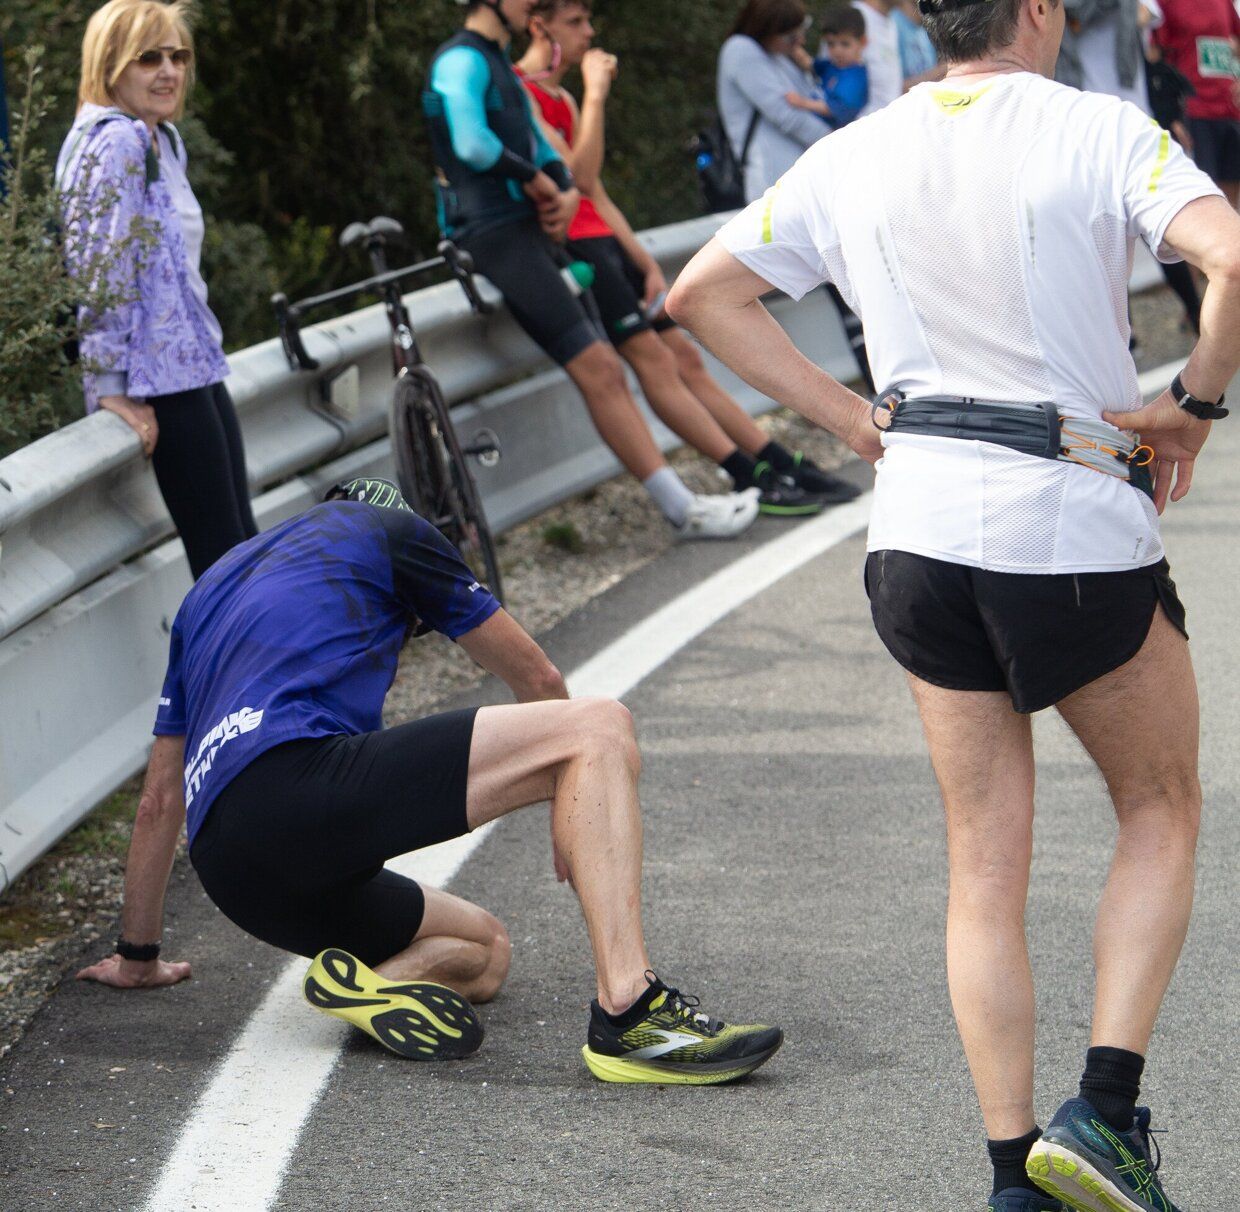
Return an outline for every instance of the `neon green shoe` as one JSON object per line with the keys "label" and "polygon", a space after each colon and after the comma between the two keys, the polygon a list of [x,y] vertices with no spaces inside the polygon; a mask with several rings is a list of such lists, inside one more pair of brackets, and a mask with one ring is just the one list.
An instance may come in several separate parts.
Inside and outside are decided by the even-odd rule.
{"label": "neon green shoe", "polygon": [[728,1025],[697,1010],[698,1000],[669,987],[648,971],[649,988],[617,1024],[606,1015],[597,1001],[592,1002],[587,1044],[583,1049],[584,1062],[597,1078],[611,1083],[720,1084],[743,1077],[767,1061],[780,1047],[784,1038],[781,1029],[758,1025]]}
{"label": "neon green shoe", "polygon": [[409,1059],[427,1061],[460,1059],[473,1053],[481,1046],[484,1031],[473,1005],[450,988],[431,982],[392,983],[345,951],[332,948],[319,954],[309,968],[303,982],[303,994],[311,1006],[357,1027],[393,1053]]}

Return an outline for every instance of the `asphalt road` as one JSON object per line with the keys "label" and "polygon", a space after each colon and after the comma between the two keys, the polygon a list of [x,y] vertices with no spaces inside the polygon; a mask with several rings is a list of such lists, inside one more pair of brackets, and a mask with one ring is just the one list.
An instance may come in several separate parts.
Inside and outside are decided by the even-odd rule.
{"label": "asphalt road", "polygon": [[[272,1206],[278,1209],[626,1209],[645,1207],[935,1212],[981,1209],[989,1185],[979,1116],[951,1018],[943,972],[944,851],[941,811],[903,676],[874,637],[860,580],[862,538],[840,544],[719,621],[629,694],[644,752],[646,925],[658,971],[726,1019],[779,1022],[788,1036],[783,1052],[748,1082],[722,1089],[613,1087],[592,1080],[580,1059],[593,974],[573,896],[553,880],[544,808],[502,821],[451,883],[505,919],[516,945],[510,984],[484,1014],[488,1035],[480,1054],[450,1067],[403,1064],[361,1037],[351,1040],[307,1118]],[[130,995],[66,982],[0,1068],[0,1210],[143,1208],[200,1093],[284,963],[280,954],[243,936],[209,906],[191,873],[171,889],[168,953],[195,961],[195,981],[172,990]],[[1165,518],[1164,534],[1188,613],[1202,692],[1205,808],[1196,917],[1147,1068],[1146,1096],[1171,1135],[1163,1138],[1166,1186],[1179,1205],[1200,1212],[1236,1207],[1237,921],[1240,642],[1237,625],[1240,422],[1218,424],[1192,495]],[[1039,1113],[1044,1121],[1075,1087],[1086,1042],[1091,989],[1090,927],[1114,832],[1101,782],[1052,712],[1038,718],[1040,783],[1029,931],[1039,994]],[[738,548],[680,547],[546,636],[550,654],[567,670],[738,553]],[[739,551],[784,532],[765,520]],[[252,1161],[243,1147],[223,1162],[244,1176]],[[260,1114],[246,1129],[257,1143],[268,1130]]]}

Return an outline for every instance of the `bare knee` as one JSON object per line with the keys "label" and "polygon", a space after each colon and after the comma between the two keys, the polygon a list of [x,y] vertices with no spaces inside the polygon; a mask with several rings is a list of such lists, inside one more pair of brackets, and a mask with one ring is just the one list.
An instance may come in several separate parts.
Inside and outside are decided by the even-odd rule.
{"label": "bare knee", "polygon": [[644,332],[631,338],[621,347],[624,358],[633,366],[640,376],[656,376],[663,380],[679,376],[679,369],[676,356],[653,332]]}
{"label": "bare knee", "polygon": [[604,402],[622,393],[627,394],[628,386],[622,362],[613,348],[600,342],[590,347],[570,366],[574,378],[589,401],[600,400]]}
{"label": "bare knee", "polygon": [[577,756],[593,760],[622,761],[635,778],[640,773],[641,759],[637,743],[633,718],[628,708],[614,699],[600,698],[587,698],[573,701],[578,709],[572,724],[575,751]]}
{"label": "bare knee", "polygon": [[687,378],[701,375],[706,372],[705,362],[697,346],[691,341],[682,337],[675,341],[673,352],[681,375]]}
{"label": "bare knee", "polygon": [[1132,836],[1153,834],[1164,836],[1172,835],[1195,846],[1200,824],[1202,797],[1200,783],[1195,770],[1167,769],[1146,776],[1138,783],[1112,788],[1112,797],[1121,833],[1121,840]]}

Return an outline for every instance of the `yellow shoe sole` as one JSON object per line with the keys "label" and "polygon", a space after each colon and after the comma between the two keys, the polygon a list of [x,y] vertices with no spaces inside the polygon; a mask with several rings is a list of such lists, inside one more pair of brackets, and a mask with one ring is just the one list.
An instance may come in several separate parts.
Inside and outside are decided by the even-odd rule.
{"label": "yellow shoe sole", "polygon": [[1076,1212],[1145,1212],[1142,1205],[1125,1196],[1119,1187],[1083,1159],[1055,1142],[1042,1139],[1033,1146],[1026,1165],[1026,1173],[1042,1190],[1059,1199]]}
{"label": "yellow shoe sole", "polygon": [[718,1067],[690,1063],[662,1065],[645,1061],[633,1060],[597,1053],[587,1045],[582,1048],[582,1055],[587,1067],[596,1078],[605,1082],[633,1084],[690,1085],[724,1084],[745,1077],[772,1057],[782,1043],[782,1036],[780,1041],[766,1051],[747,1058],[735,1064]]}
{"label": "yellow shoe sole", "polygon": [[460,1059],[477,1051],[483,1041],[483,1028],[473,1005],[450,988],[433,982],[393,982],[373,971],[345,951],[333,948],[323,951],[314,959],[303,980],[303,993],[310,1006],[350,1023],[392,1052],[407,1059],[429,1061]]}

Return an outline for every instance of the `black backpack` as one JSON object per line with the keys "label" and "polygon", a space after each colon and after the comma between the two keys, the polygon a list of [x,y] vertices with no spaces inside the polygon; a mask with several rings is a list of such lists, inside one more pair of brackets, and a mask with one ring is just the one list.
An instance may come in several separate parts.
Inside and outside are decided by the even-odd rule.
{"label": "black backpack", "polygon": [[696,135],[690,145],[694,158],[703,207],[706,213],[734,210],[745,206],[744,172],[753,138],[760,119],[760,113],[755,109],[747,130],[741,153],[737,158],[718,112],[714,113],[707,127]]}

